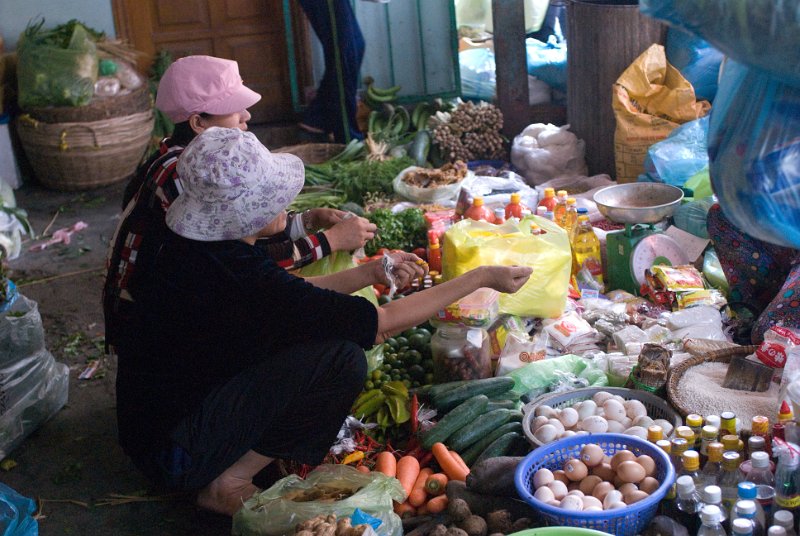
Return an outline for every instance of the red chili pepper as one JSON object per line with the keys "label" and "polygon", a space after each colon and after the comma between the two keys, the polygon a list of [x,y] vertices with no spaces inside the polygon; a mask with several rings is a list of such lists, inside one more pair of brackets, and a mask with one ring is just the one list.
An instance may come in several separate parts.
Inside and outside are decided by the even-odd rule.
{"label": "red chili pepper", "polygon": [[413,434],[416,434],[418,429],[419,423],[418,419],[419,403],[418,398],[416,393],[412,397],[410,406],[411,420],[410,418],[411,426],[411,430]]}

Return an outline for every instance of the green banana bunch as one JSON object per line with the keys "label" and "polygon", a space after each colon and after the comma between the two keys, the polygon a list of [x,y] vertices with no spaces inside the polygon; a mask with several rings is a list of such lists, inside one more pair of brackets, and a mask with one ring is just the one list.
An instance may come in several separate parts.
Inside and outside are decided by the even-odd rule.
{"label": "green banana bunch", "polygon": [[434,111],[431,105],[426,102],[421,102],[416,106],[411,115],[411,125],[415,131],[420,131],[426,129],[429,118],[433,115]]}
{"label": "green banana bunch", "polygon": [[394,101],[397,99],[397,95],[401,89],[401,86],[397,85],[387,88],[377,88],[373,82],[369,82],[364,97],[364,102],[373,109],[380,109],[384,103],[389,103]]}

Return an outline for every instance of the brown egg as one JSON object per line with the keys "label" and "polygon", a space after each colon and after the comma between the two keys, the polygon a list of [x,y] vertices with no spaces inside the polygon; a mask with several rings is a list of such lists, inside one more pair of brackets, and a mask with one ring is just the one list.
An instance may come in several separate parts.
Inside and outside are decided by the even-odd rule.
{"label": "brown egg", "polygon": [[588,467],[581,461],[574,458],[567,461],[564,466],[564,471],[569,479],[574,482],[578,482],[588,475]]}
{"label": "brown egg", "polygon": [[598,511],[602,511],[602,501],[590,495],[582,497],[584,507],[584,511],[590,507],[594,507],[598,509]]}
{"label": "brown egg", "polygon": [[589,443],[583,446],[580,453],[580,458],[587,467],[594,467],[603,462],[605,454],[602,448],[598,445]]}
{"label": "brown egg", "polygon": [[650,495],[645,492],[640,490],[636,490],[624,496],[624,502],[629,505],[633,504],[646,498]]}
{"label": "brown egg", "polygon": [[534,488],[537,489],[548,484],[554,480],[553,472],[546,468],[542,468],[537,470],[533,477]]}
{"label": "brown egg", "polygon": [[567,486],[569,492],[570,491],[580,490],[580,482],[576,481],[571,481]]}
{"label": "brown egg", "polygon": [[568,491],[567,487],[564,483],[557,480],[552,481],[554,482],[549,483],[546,487],[550,489],[553,493],[556,500],[560,500],[567,495]]}
{"label": "brown egg", "polygon": [[637,463],[639,463],[645,470],[647,476],[651,476],[655,475],[656,471],[656,464],[653,458],[648,455],[641,455],[636,458]]}
{"label": "brown egg", "polygon": [[541,487],[534,492],[534,497],[539,500],[546,503],[555,499],[555,497],[551,489],[547,487]]}
{"label": "brown egg", "polygon": [[626,483],[618,474],[615,474],[613,481],[614,486],[618,489],[623,485]]}
{"label": "brown egg", "polygon": [[601,464],[592,468],[592,474],[598,476],[605,481],[613,481],[615,474],[610,464],[605,463],[601,463]]}
{"label": "brown egg", "polygon": [[564,484],[568,484],[571,482],[564,471],[560,469],[558,470],[553,471],[553,475],[554,479],[563,482]]}
{"label": "brown egg", "polygon": [[639,485],[639,489],[649,494],[653,493],[657,490],[660,485],[659,481],[651,476],[646,476]]}
{"label": "brown egg", "polygon": [[635,461],[625,461],[620,463],[617,469],[617,475],[621,481],[628,483],[637,483],[642,481],[647,476],[644,467]]}
{"label": "brown egg", "polygon": [[592,492],[592,496],[594,496],[602,502],[605,497],[610,491],[614,490],[614,487],[612,483],[604,481],[596,485]]}
{"label": "brown egg", "polygon": [[628,450],[620,450],[612,456],[610,464],[612,469],[616,472],[620,464],[625,461],[632,461],[636,459],[636,455]]}
{"label": "brown egg", "polygon": [[580,482],[579,489],[586,495],[590,495],[596,485],[603,481],[599,476],[595,475],[589,475]]}
{"label": "brown egg", "polygon": [[617,489],[625,496],[634,491],[638,491],[639,488],[638,488],[636,484],[632,483],[624,483]]}

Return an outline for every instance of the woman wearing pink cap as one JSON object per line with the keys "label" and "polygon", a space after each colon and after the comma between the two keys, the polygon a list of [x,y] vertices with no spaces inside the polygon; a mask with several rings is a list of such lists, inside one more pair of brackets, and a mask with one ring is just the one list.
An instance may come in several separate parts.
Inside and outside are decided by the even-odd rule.
{"label": "woman wearing pink cap", "polygon": [[[107,263],[108,269],[103,296],[106,342],[109,347],[117,345],[119,338],[131,333],[130,326],[142,312],[132,298],[131,287],[140,284],[165,236],[164,213],[182,190],[177,164],[185,146],[197,135],[211,127],[237,128],[244,131],[251,116],[247,109],[260,100],[261,96],[244,85],[235,61],[207,56],[188,56],[177,60],[166,71],[159,85],[156,106],[176,124],[173,135],[162,142],[159,153],[146,163],[127,187],[123,205],[125,209],[115,234]],[[275,236],[258,241],[284,269],[298,268],[338,250],[356,250],[374,236],[375,226],[363,218],[345,218],[346,213],[332,209],[313,209],[298,215],[289,215],[286,227]]]}
{"label": "woman wearing pink cap", "polygon": [[[285,226],[285,209],[304,185],[304,165],[292,155],[270,153],[252,134],[237,129],[209,128],[188,145],[178,165],[184,190],[166,212],[167,234],[146,283],[135,289],[135,298],[147,308],[136,337],[120,349],[116,397],[121,444],[139,468],[154,480],[175,489],[198,490],[198,505],[230,516],[257,490],[251,479],[276,457],[316,465],[324,459],[363,384],[367,369],[363,350],[433,316],[436,311],[483,286],[514,293],[528,280],[531,268],[490,266],[478,268],[458,278],[377,308],[365,299],[347,294],[374,282],[375,273],[366,265],[333,275],[301,280],[279,267],[256,243],[261,237],[273,234]],[[411,257],[405,261],[404,279],[424,274]]]}

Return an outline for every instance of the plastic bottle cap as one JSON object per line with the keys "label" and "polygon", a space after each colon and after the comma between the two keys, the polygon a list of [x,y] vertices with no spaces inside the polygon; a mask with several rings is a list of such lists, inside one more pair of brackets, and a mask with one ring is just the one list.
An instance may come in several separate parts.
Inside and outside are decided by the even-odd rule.
{"label": "plastic bottle cap", "polygon": [[578,207],[577,211],[579,215],[584,214],[588,214],[588,209],[583,207],[579,208]]}
{"label": "plastic bottle cap", "polygon": [[742,515],[747,516],[756,514],[756,506],[754,500],[740,500],[736,502],[735,509],[736,513]]}
{"label": "plastic bottle cap", "polygon": [[751,426],[751,430],[752,434],[761,435],[767,435],[769,428],[769,421],[768,417],[764,416],[757,416],[752,417]]}
{"label": "plastic bottle cap", "polygon": [[695,485],[694,481],[691,476],[687,475],[683,475],[678,478],[676,482],[677,486],[677,491],[680,497],[684,497],[690,495],[695,489]]}
{"label": "plastic bottle cap", "polygon": [[760,451],[764,451],[766,447],[766,442],[764,437],[760,436],[753,435],[748,438],[748,449],[751,453],[751,458],[753,453]]}
{"label": "plastic bottle cap", "polygon": [[658,425],[652,425],[647,428],[647,440],[651,442],[655,442],[663,438],[663,428]]}
{"label": "plastic bottle cap", "polygon": [[538,206],[536,209],[536,211],[537,215],[542,216],[547,212],[547,207],[542,206]]}
{"label": "plastic bottle cap", "polygon": [[692,429],[688,426],[680,426],[675,429],[675,433],[677,437],[686,439],[689,444],[693,444],[695,435]]}
{"label": "plastic bottle cap", "polygon": [[660,440],[656,441],[656,446],[662,449],[662,450],[668,454],[671,453],[671,449],[672,445],[669,440],[661,439],[663,440]]}
{"label": "plastic bottle cap", "polygon": [[753,522],[750,520],[742,518],[735,518],[732,523],[733,534],[752,534],[753,530]]}
{"label": "plastic bottle cap", "polygon": [[696,451],[692,450],[687,450],[681,455],[683,465],[686,470],[691,471],[697,471],[699,468],[699,455]]}
{"label": "plastic bottle cap", "polygon": [[721,522],[721,511],[719,507],[713,504],[708,504],[702,507],[700,518],[703,524],[708,525],[716,524]]}
{"label": "plastic bottle cap", "polygon": [[713,442],[707,445],[707,452],[708,460],[715,463],[719,463],[723,461],[724,446],[718,442]]}
{"label": "plastic bottle cap", "polygon": [[766,452],[760,451],[751,453],[751,462],[753,468],[770,468],[770,463],[769,456]]}
{"label": "plastic bottle cap", "polygon": [[754,483],[746,481],[738,484],[738,494],[741,499],[751,500],[755,500],[757,496],[757,487]]}
{"label": "plastic bottle cap", "polygon": [[719,429],[721,422],[720,417],[714,414],[706,416],[705,421],[707,425],[713,426]]}
{"label": "plastic bottle cap", "polygon": [[479,196],[475,196],[473,200],[473,206],[479,207],[477,206],[483,206],[484,202],[483,198]]}
{"label": "plastic bottle cap", "polygon": [[503,208],[495,208],[494,212],[496,219],[499,219],[504,220],[505,218],[505,212]]}
{"label": "plastic bottle cap", "polygon": [[718,430],[716,427],[709,425],[704,425],[701,430],[701,438],[706,439],[716,439],[718,434]]}
{"label": "plastic bottle cap", "polygon": [[793,419],[793,414],[791,408],[788,404],[786,400],[783,400],[778,415],[778,421],[789,421]]}
{"label": "plastic bottle cap", "polygon": [[686,418],[686,424],[691,427],[701,427],[703,424],[703,420],[701,415],[695,414],[689,414]]}
{"label": "plastic bottle cap", "polygon": [[794,522],[793,514],[787,510],[779,510],[774,512],[773,519],[774,523],[783,527],[788,528],[793,526]]}
{"label": "plastic bottle cap", "polygon": [[740,455],[736,452],[731,451],[723,452],[723,468],[728,471],[737,470],[740,463]]}
{"label": "plastic bottle cap", "polygon": [[769,528],[767,532],[767,536],[786,536],[787,532],[785,528],[781,526],[774,525]]}
{"label": "plastic bottle cap", "polygon": [[726,451],[738,451],[739,443],[739,437],[735,435],[729,435],[722,436],[721,441]]}
{"label": "plastic bottle cap", "polygon": [[576,198],[572,197],[569,197],[567,200],[567,205],[575,205],[576,203]]}
{"label": "plastic bottle cap", "polygon": [[719,486],[713,485],[709,485],[704,488],[702,494],[702,498],[704,503],[711,504],[718,504],[722,501],[721,489]]}
{"label": "plastic bottle cap", "polygon": [[545,198],[555,197],[555,192],[554,188],[545,188]]}
{"label": "plastic bottle cap", "polygon": [[544,217],[550,220],[554,220],[554,213],[551,211],[547,211],[546,213],[545,211]]}
{"label": "plastic bottle cap", "polygon": [[516,192],[511,194],[510,198],[510,202],[512,203],[519,204],[521,200],[521,194],[518,192]]}

